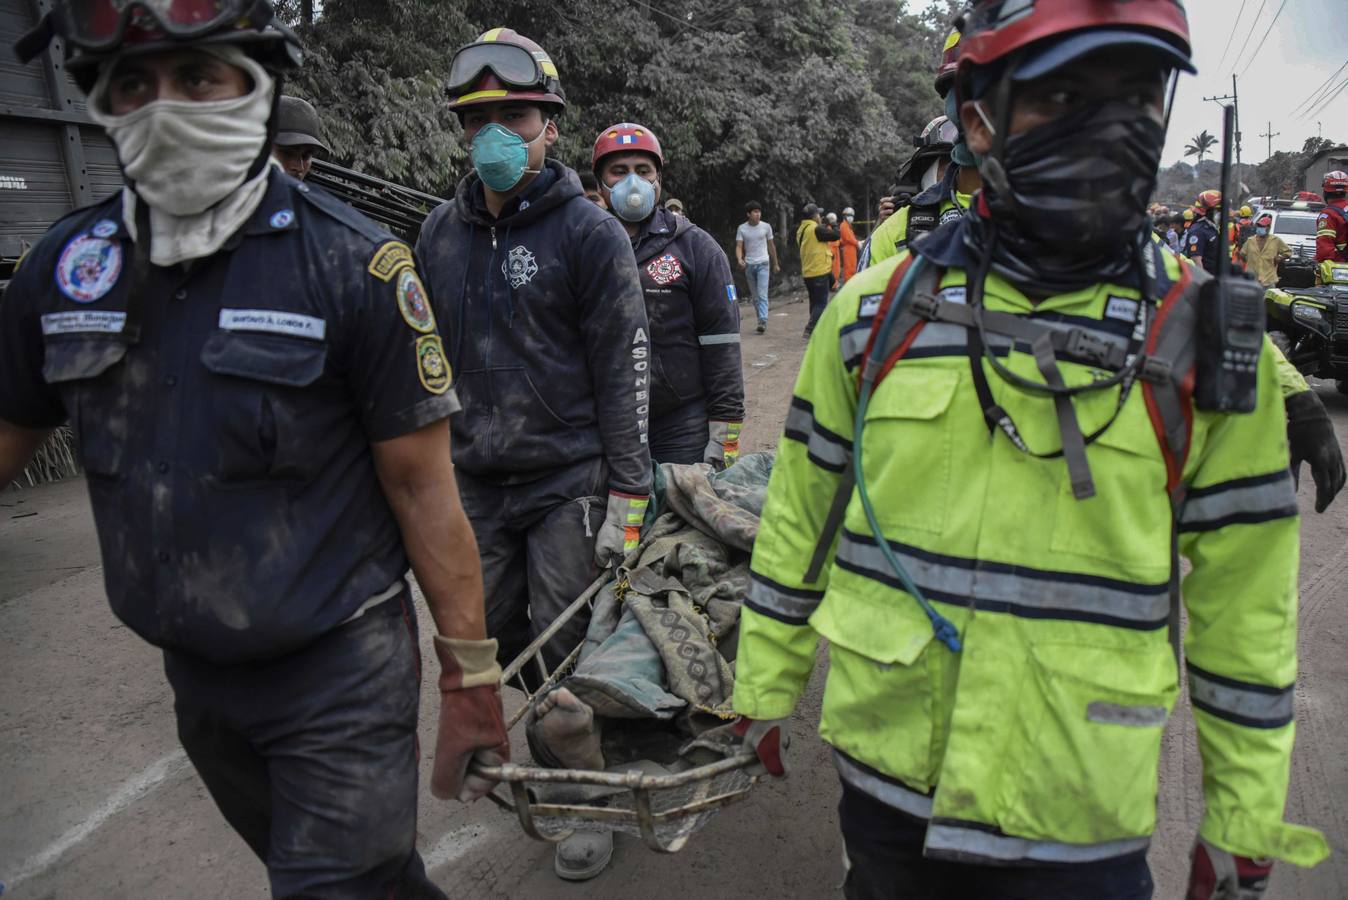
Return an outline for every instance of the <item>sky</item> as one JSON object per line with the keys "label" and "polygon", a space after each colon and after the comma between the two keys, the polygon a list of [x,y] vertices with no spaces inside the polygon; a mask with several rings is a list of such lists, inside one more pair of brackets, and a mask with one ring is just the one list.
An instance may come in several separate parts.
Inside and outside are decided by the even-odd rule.
{"label": "sky", "polygon": [[[1197,75],[1183,75],[1178,86],[1162,165],[1182,159],[1185,144],[1203,128],[1220,138],[1223,114],[1217,103],[1204,101],[1203,97],[1230,95],[1232,70],[1237,74],[1242,136],[1242,162],[1259,163],[1269,155],[1269,140],[1261,135],[1273,128],[1272,151],[1299,151],[1307,137],[1319,135],[1348,145],[1348,87],[1314,117],[1297,108],[1348,59],[1348,0],[1186,0]],[[1330,81],[1331,93],[1348,80],[1347,67]],[[910,0],[909,9],[922,10],[931,0]]]}

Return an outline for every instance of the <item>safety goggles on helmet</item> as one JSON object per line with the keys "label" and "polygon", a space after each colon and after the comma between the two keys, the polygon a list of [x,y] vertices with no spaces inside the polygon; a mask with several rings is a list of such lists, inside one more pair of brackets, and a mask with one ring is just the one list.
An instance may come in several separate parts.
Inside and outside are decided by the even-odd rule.
{"label": "safety goggles on helmet", "polygon": [[129,27],[172,39],[191,40],[246,20],[248,26],[255,29],[265,26],[274,16],[269,0],[61,0],[53,10],[53,23],[58,34],[83,48],[94,51],[111,49],[121,44]]}
{"label": "safety goggles on helmet", "polygon": [[959,129],[948,117],[942,116],[934,119],[928,124],[914,144],[919,147],[930,147],[942,145],[952,145],[959,139]]}
{"label": "safety goggles on helmet", "polygon": [[491,71],[503,85],[509,88],[546,90],[547,77],[535,56],[527,49],[515,44],[500,42],[478,42],[462,48],[453,58],[447,81],[447,91],[451,96],[466,93],[479,81],[485,71]]}

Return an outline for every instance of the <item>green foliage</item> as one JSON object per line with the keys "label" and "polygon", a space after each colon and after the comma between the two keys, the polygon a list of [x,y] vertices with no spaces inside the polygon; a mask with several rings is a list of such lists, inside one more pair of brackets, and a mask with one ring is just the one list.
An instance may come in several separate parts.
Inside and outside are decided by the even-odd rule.
{"label": "green foliage", "polygon": [[1185,150],[1185,156],[1197,156],[1201,165],[1207,153],[1211,151],[1212,147],[1218,143],[1218,139],[1205,129],[1191,139]]}
{"label": "green foliage", "polygon": [[568,101],[555,154],[572,168],[587,169],[594,135],[617,121],[640,121],[658,134],[666,151],[665,194],[682,198],[694,220],[728,239],[746,199],[760,199],[772,223],[810,199],[833,209],[874,203],[912,149],[910,140],[942,108],[931,81],[956,0],[945,0],[921,16],[909,12],[903,0],[794,0],[788,10],[780,0],[527,0],[439,2],[432,0],[327,0],[313,25],[305,25],[300,0],[287,0],[281,9],[306,41],[306,63],[287,88],[315,102],[337,162],[443,196],[469,168],[455,117],[447,108],[442,82],[454,50],[491,26],[508,25],[540,42],[558,65]]}

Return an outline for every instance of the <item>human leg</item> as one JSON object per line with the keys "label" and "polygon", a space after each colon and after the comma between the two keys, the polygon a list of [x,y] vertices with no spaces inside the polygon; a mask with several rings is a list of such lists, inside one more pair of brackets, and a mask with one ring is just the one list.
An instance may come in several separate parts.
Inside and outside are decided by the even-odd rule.
{"label": "human leg", "polygon": [[926,823],[884,804],[844,782],[839,808],[840,824],[848,866],[843,886],[845,900],[944,900],[956,898],[973,898],[967,878],[967,867],[945,862],[927,860],[923,857]]}
{"label": "human leg", "polygon": [[804,279],[809,297],[809,320],[805,330],[805,336],[810,335],[828,303],[828,294],[831,275],[824,274]]}
{"label": "human leg", "polygon": [[769,267],[767,263],[753,263],[746,266],[746,276],[751,287],[757,320],[760,325],[766,324],[768,312]]}
{"label": "human leg", "polygon": [[473,528],[481,564],[488,636],[498,639],[498,659],[504,667],[523,651],[531,640],[528,588],[524,565],[524,536],[510,519],[511,497],[520,488],[500,487],[481,482],[461,472],[455,472],[464,510]]}

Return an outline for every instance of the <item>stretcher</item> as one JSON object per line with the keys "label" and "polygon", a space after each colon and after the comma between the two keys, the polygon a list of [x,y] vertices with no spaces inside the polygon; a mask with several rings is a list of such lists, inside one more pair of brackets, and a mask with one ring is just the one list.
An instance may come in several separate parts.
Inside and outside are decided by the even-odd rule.
{"label": "stretcher", "polygon": [[[510,764],[492,767],[474,765],[475,774],[500,782],[488,797],[500,807],[515,814],[525,833],[534,839],[555,843],[578,831],[618,831],[641,838],[649,848],[662,853],[677,852],[722,809],[745,799],[763,772],[753,753],[732,756],[669,774],[653,765],[632,764],[613,767],[606,771],[550,768]],[[614,577],[610,572],[601,576],[519,655],[503,671],[503,685],[523,691],[525,702],[506,719],[508,730],[521,721],[533,706],[570,672],[581,654],[583,640],[550,671],[542,653],[546,643],[574,617],[588,614],[596,594]],[[522,675],[528,666],[542,683],[531,691]]]}

